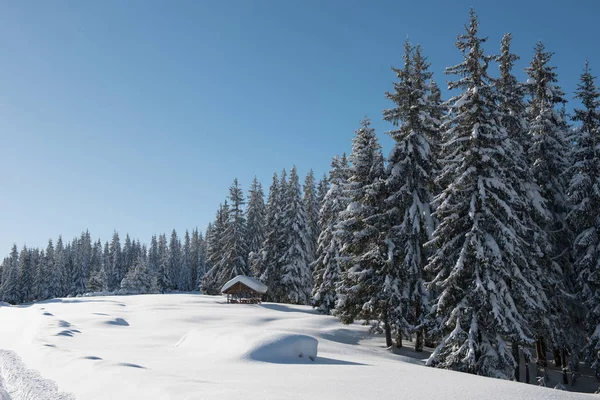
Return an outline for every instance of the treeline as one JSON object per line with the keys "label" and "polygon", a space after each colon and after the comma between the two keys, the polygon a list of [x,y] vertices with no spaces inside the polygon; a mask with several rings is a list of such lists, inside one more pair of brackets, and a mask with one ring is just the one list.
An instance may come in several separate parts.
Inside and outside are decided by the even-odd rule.
{"label": "treeline", "polygon": [[23,247],[20,252],[15,244],[10,254],[0,266],[0,300],[13,304],[56,298],[81,295],[92,292],[115,293],[164,293],[173,290],[186,291],[197,290],[199,281],[205,272],[204,262],[205,244],[202,234],[196,228],[191,235],[186,231],[183,244],[174,229],[169,240],[166,235],[153,236],[149,248],[137,240],[133,240],[127,235],[122,246],[118,233],[115,232],[110,242],[92,241],[90,233],[86,231],[69,243],[64,243],[60,235],[55,246],[51,239],[45,249]]}

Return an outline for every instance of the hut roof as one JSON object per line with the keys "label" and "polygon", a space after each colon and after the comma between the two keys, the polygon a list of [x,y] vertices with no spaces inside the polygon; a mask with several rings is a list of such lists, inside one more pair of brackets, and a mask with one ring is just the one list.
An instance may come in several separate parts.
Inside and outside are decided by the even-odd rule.
{"label": "hut roof", "polygon": [[221,290],[222,293],[224,293],[238,282],[261,294],[267,293],[267,286],[261,282],[251,277],[246,276],[242,275],[239,275],[225,283]]}

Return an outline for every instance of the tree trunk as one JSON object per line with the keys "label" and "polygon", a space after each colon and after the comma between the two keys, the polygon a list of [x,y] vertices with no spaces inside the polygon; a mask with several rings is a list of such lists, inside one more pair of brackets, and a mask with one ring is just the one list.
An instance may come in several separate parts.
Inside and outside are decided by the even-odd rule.
{"label": "tree trunk", "polygon": [[569,384],[568,375],[568,366],[566,352],[564,347],[561,349],[562,369],[563,384],[567,385]]}
{"label": "tree trunk", "polygon": [[[421,327],[416,333],[415,351],[418,352],[422,352],[423,350],[423,330]],[[417,303],[415,307],[415,323],[418,323],[419,319],[420,319],[421,311],[420,303]]]}
{"label": "tree trunk", "polygon": [[530,372],[529,363],[527,360],[525,363],[525,373],[526,371],[525,377],[525,381],[527,384],[531,383],[530,380]]}
{"label": "tree trunk", "polygon": [[512,346],[512,353],[513,357],[515,360],[516,366],[515,364],[514,377],[515,381],[519,382],[520,380],[520,358],[519,347],[518,343],[513,343]]}
{"label": "tree trunk", "polygon": [[387,312],[385,312],[384,315],[384,326],[386,342],[386,347],[390,348],[393,344],[392,339],[391,327],[388,320]]}
{"label": "tree trunk", "polygon": [[402,335],[403,334],[399,333],[396,336],[396,345],[395,343],[396,348],[402,348],[403,346],[402,339]]}
{"label": "tree trunk", "polygon": [[547,367],[546,347],[545,342],[543,337],[539,337],[536,341],[536,352],[538,363],[543,367]]}
{"label": "tree trunk", "polygon": [[558,368],[562,366],[561,350],[558,348],[554,347],[553,350],[553,354],[555,366],[556,367]]}
{"label": "tree trunk", "polygon": [[424,337],[423,330],[421,329],[416,332],[415,352],[421,352],[423,351],[424,343]]}

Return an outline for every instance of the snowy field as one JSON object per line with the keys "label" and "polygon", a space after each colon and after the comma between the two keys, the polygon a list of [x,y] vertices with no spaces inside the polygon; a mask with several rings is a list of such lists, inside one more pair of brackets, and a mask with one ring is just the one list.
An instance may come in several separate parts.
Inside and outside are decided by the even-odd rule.
{"label": "snowy field", "polygon": [[0,306],[0,399],[221,399],[387,399],[580,399],[596,397],[424,367],[419,360],[390,353],[381,347],[382,338],[369,335],[366,327],[357,325],[343,326],[334,318],[317,314],[310,307],[265,303],[261,305],[225,304],[225,298],[190,294],[173,294],[61,299],[14,307]]}

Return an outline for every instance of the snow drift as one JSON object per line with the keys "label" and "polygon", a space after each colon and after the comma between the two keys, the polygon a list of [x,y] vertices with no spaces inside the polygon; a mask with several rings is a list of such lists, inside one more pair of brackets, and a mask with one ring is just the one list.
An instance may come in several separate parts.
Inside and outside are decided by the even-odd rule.
{"label": "snow drift", "polygon": [[277,333],[264,336],[253,344],[253,348],[244,355],[244,358],[255,361],[269,362],[274,363],[299,363],[309,361],[315,361],[317,356],[318,344],[318,340],[308,335],[283,333]]}

